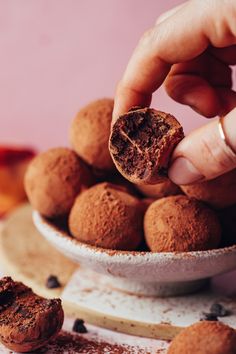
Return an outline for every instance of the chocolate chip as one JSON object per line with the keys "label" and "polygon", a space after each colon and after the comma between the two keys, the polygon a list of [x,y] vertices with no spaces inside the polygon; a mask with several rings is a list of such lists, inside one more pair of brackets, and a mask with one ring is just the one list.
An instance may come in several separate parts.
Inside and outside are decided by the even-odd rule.
{"label": "chocolate chip", "polygon": [[58,288],[61,287],[61,284],[56,276],[52,275],[50,275],[47,280],[46,283],[46,287],[50,289]]}
{"label": "chocolate chip", "polygon": [[218,319],[216,315],[212,313],[207,313],[203,312],[202,314],[202,318],[201,316],[200,321],[218,321]]}
{"label": "chocolate chip", "polygon": [[74,332],[81,333],[86,333],[88,332],[86,326],[85,328],[84,321],[81,319],[76,319],[73,325],[72,329]]}
{"label": "chocolate chip", "polygon": [[230,315],[230,311],[228,310],[222,305],[218,303],[213,303],[210,309],[210,311],[211,313],[218,317],[224,317]]}

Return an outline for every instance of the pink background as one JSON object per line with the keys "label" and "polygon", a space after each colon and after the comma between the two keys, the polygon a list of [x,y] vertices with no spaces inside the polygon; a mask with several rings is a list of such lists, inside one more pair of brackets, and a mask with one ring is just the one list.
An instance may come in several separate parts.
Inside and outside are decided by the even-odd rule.
{"label": "pink background", "polygon": [[[41,149],[49,147],[67,144],[68,125],[79,108],[93,99],[108,96],[113,96],[116,84],[120,78],[134,47],[142,33],[147,29],[152,26],[158,15],[183,1],[177,0],[39,0],[0,0],[0,143],[17,143],[31,145]],[[153,101],[154,107],[174,113],[183,124],[186,132],[203,123],[203,119],[199,117],[188,108],[180,105],[169,99],[161,88],[156,94]]]}

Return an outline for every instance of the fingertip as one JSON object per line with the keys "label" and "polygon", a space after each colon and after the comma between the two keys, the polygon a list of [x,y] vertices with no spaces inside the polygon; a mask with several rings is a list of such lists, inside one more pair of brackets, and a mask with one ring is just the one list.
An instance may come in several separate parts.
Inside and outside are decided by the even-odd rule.
{"label": "fingertip", "polygon": [[147,94],[136,90],[131,87],[123,86],[120,82],[119,84],[116,93],[112,117],[112,125],[117,120],[119,116],[129,111],[131,107],[138,106],[143,107],[147,107],[150,105],[151,101],[151,94]]}
{"label": "fingertip", "polygon": [[197,169],[193,164],[191,161],[184,157],[180,157],[175,160],[174,161],[170,167],[169,172],[168,170],[168,175],[171,181],[178,185],[182,185],[191,184],[197,182],[199,182],[204,179],[204,177]]}

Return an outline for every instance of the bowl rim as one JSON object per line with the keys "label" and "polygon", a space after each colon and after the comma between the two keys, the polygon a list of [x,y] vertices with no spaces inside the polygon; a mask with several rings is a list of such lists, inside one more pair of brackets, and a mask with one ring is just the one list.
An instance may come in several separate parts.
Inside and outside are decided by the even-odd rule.
{"label": "bowl rim", "polygon": [[45,217],[35,210],[34,209],[32,215],[34,223],[40,232],[42,231],[42,228],[48,232],[50,231],[50,233],[64,241],[68,242],[72,245],[78,247],[82,250],[87,251],[93,253],[93,255],[98,254],[105,254],[112,257],[116,256],[123,257],[135,258],[137,261],[137,258],[147,258],[151,261],[160,258],[182,259],[193,258],[202,258],[217,257],[236,252],[236,245],[214,249],[200,251],[180,252],[162,252],[140,251],[135,251],[115,250],[98,247],[78,241],[77,239],[70,235],[64,230],[61,229],[50,220]]}

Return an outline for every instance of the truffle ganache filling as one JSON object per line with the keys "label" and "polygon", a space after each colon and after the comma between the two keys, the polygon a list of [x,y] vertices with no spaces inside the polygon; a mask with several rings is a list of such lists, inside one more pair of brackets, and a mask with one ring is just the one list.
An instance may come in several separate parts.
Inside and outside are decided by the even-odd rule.
{"label": "truffle ganache filling", "polygon": [[139,178],[145,178],[151,171],[155,164],[157,151],[161,146],[161,142],[164,135],[166,135],[170,128],[169,124],[166,123],[162,117],[149,110],[145,109],[131,112],[119,119],[113,129],[113,132],[111,138],[111,147],[114,158],[118,163],[127,175],[135,175]]}

